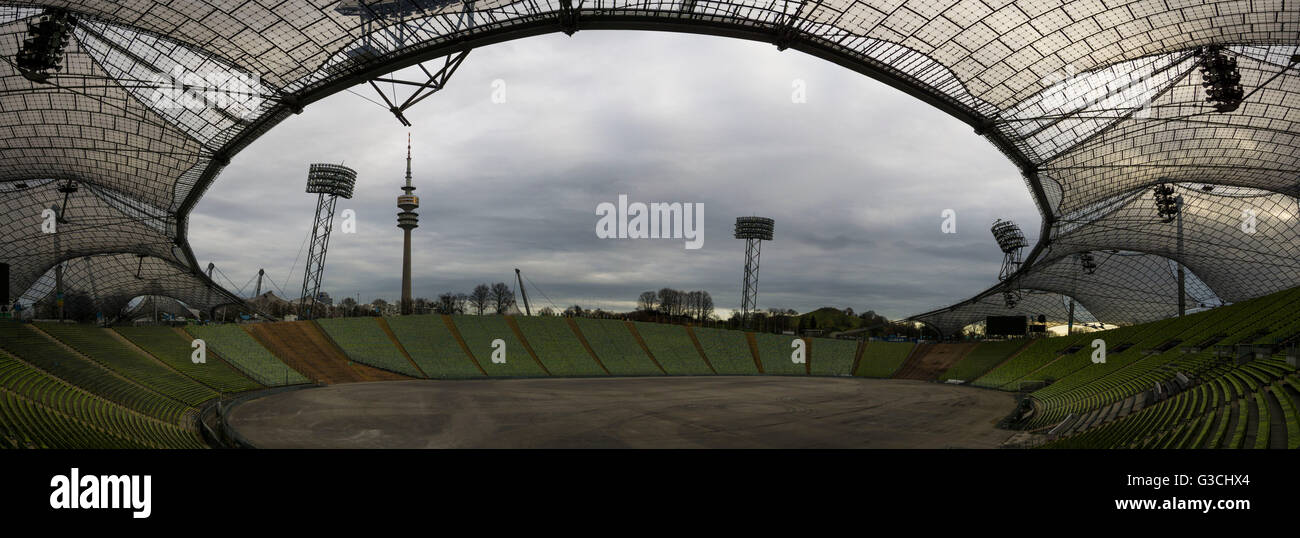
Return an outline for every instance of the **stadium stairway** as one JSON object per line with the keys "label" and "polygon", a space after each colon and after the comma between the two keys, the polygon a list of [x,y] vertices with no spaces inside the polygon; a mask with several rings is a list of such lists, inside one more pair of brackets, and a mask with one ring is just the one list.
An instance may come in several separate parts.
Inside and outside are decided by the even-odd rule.
{"label": "stadium stairway", "polygon": [[937,381],[939,377],[975,349],[978,343],[932,343],[919,345],[899,370],[892,377],[896,379],[910,379],[928,381]]}

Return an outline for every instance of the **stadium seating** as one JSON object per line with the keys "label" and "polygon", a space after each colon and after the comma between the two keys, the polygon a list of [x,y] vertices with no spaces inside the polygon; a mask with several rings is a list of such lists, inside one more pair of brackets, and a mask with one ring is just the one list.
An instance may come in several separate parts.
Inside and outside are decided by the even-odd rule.
{"label": "stadium seating", "polygon": [[[1000,388],[1013,382],[1057,359],[1061,353],[1079,344],[1087,335],[1073,335],[1071,336],[1038,338],[1008,360],[998,365],[973,381],[972,385],[989,388]],[[1077,351],[1083,351],[1080,347]]]}
{"label": "stadium seating", "polygon": [[1028,345],[1029,341],[1021,339],[1014,340],[981,342],[964,358],[939,377],[940,381],[957,380],[970,381],[979,377],[989,370],[1005,361],[1014,354]]}
{"label": "stadium seating", "polygon": [[71,448],[198,448],[204,446],[194,432],[126,408],[49,375],[0,351],[0,417],[0,438],[5,438],[10,445],[18,447]]}
{"label": "stadium seating", "polygon": [[518,316],[511,319],[518,327],[527,343],[553,376],[604,376],[606,372],[583,346],[565,318],[552,316],[535,317],[527,316]]}
{"label": "stadium seating", "polygon": [[300,373],[286,365],[237,325],[209,325],[207,326],[187,326],[186,331],[193,337],[205,340],[209,353],[214,353],[259,383],[270,386],[276,386],[308,383],[310,381]]}
{"label": "stadium seating", "polygon": [[1071,448],[1300,448],[1300,425],[1296,424],[1296,413],[1291,393],[1294,376],[1281,362],[1266,360],[1237,365],[1223,363],[1204,371],[1196,385],[1134,413],[1049,443],[1048,447]]}
{"label": "stadium seating", "polygon": [[892,376],[903,364],[916,346],[916,344],[909,342],[897,342],[871,341],[866,343],[854,375],[861,377],[867,377],[886,378]]}
{"label": "stadium seating", "polygon": [[657,376],[665,373],[646,353],[627,326],[626,322],[618,320],[581,318],[570,318],[569,321],[573,323],[612,376]]}
{"label": "stadium seating", "polygon": [[124,377],[190,406],[195,406],[218,396],[216,392],[162,364],[152,357],[128,346],[107,329],[62,323],[38,323],[38,328],[63,342],[84,355]]}
{"label": "stadium seating", "polygon": [[744,332],[740,331],[696,327],[688,329],[694,334],[710,364],[716,373],[724,375],[751,375],[759,373],[749,346],[748,340]]}
{"label": "stadium seating", "polygon": [[206,353],[205,362],[201,364],[194,363],[190,356],[194,351],[190,344],[194,340],[173,328],[154,326],[119,327],[114,330],[151,355],[179,372],[223,393],[232,393],[258,389],[264,387],[231,366],[214,352]]}
{"label": "stadium seating", "polygon": [[706,362],[694,345],[685,326],[639,322],[632,322],[634,328],[658,363],[670,375],[708,375],[716,373]]}
{"label": "stadium seating", "polygon": [[276,357],[314,382],[327,384],[410,379],[406,376],[353,361],[313,322],[250,323],[243,327],[249,334]]}
{"label": "stadium seating", "polygon": [[465,352],[452,334],[441,315],[416,315],[390,318],[385,320],[398,340],[425,374],[430,378],[449,379],[457,379],[483,377],[485,374]]}
{"label": "stadium seating", "polygon": [[853,367],[860,344],[858,340],[849,340],[822,338],[808,338],[810,344],[809,369],[812,375],[831,376],[854,376]]}
{"label": "stadium seating", "polygon": [[[1211,367],[1222,359],[1214,356],[1212,349],[1185,353],[1177,345],[1160,353],[1159,348],[1147,350],[1152,343],[1190,342],[1194,344],[1206,340],[1207,335],[1218,335],[1218,345],[1230,345],[1251,340],[1268,325],[1284,323],[1300,297],[1288,291],[1273,295],[1180,318],[1139,326],[1134,329],[1145,327],[1146,340],[1124,352],[1110,354],[1105,364],[1091,366],[1034,393],[1035,398],[1047,409],[1030,426],[1041,425],[1061,420],[1070,412],[1080,412],[1108,405],[1142,391],[1177,371],[1193,372]],[[1251,381],[1234,374],[1228,378],[1237,385]]]}
{"label": "stadium seating", "polygon": [[[767,333],[756,333],[754,335],[760,359],[766,374],[787,375],[805,375],[811,370],[811,349],[805,343],[804,356],[805,363],[796,363],[791,359],[794,351],[793,342],[800,339],[796,336],[771,334]],[[850,356],[850,365],[852,360]]]}
{"label": "stadium seating", "polygon": [[86,391],[141,413],[175,425],[190,408],[181,401],[163,395],[145,386],[128,380],[103,366],[59,345],[55,340],[31,327],[9,322],[0,322],[0,348],[15,358]]}
{"label": "stadium seating", "polygon": [[978,346],[977,342],[927,342],[918,345],[910,354],[904,363],[895,372],[891,377],[895,379],[908,379],[926,381],[937,381],[946,371],[950,369]]}
{"label": "stadium seating", "polygon": [[[453,322],[464,342],[482,368],[492,377],[535,377],[548,375],[522,344],[507,323],[504,316],[494,315],[475,316],[471,315],[452,316]],[[492,359],[494,351],[503,351],[504,362],[496,362]],[[492,343],[499,340],[506,345],[502,348],[495,348]]]}
{"label": "stadium seating", "polygon": [[360,317],[354,318],[318,319],[316,323],[351,360],[371,366],[413,377],[422,378],[426,376],[414,366],[397,347],[380,324],[381,318]]}
{"label": "stadium seating", "polygon": [[[93,448],[189,448],[205,446],[195,430],[195,408],[219,395],[317,379],[336,382],[425,377],[435,378],[665,375],[815,375],[900,376],[912,371],[939,346],[918,348],[914,343],[807,338],[807,363],[791,361],[793,336],[650,323],[580,318],[487,316],[405,316],[235,325],[189,326],[186,331],[164,327],[121,327],[112,329],[48,322],[27,325],[0,321],[0,447]],[[1289,338],[1300,306],[1300,290],[1288,291],[1177,318],[1062,337],[946,346],[948,358],[929,364],[925,380],[961,379],[996,391],[1028,388],[1033,412],[1012,427],[1051,435],[1030,436],[1031,443],[1051,448],[1300,448],[1300,376],[1275,355],[1274,340]],[[209,362],[197,365],[190,360],[192,338],[205,339]],[[1099,338],[1107,343],[1106,362],[1092,362],[1092,343]],[[506,362],[492,362],[494,339],[505,343]],[[302,364],[309,376],[289,366]]]}

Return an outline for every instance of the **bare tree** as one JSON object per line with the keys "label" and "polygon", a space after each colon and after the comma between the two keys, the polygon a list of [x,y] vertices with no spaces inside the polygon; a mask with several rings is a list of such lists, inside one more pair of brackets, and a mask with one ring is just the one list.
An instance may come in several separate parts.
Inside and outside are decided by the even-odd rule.
{"label": "bare tree", "polygon": [[346,297],[341,300],[338,306],[341,312],[344,317],[351,317],[356,315],[357,301],[351,297]]}
{"label": "bare tree", "polygon": [[490,292],[491,300],[497,314],[505,314],[515,303],[515,296],[513,291],[506,283],[499,282],[492,285]]}
{"label": "bare tree", "polygon": [[656,301],[657,297],[655,291],[645,291],[640,294],[638,298],[638,310],[645,312],[652,312],[655,308]]}
{"label": "bare tree", "polygon": [[491,300],[492,291],[487,284],[480,284],[474,288],[468,297],[469,304],[475,311],[477,315],[483,315],[483,313],[488,307]]}
{"label": "bare tree", "polygon": [[434,304],[434,311],[438,314],[449,314],[454,313],[454,294],[450,293],[441,293]]}
{"label": "bare tree", "polygon": [[670,316],[675,314],[678,307],[679,299],[679,291],[666,287],[661,289],[658,293],[659,311],[664,314]]}
{"label": "bare tree", "polygon": [[413,300],[413,312],[416,314],[427,314],[432,310],[433,302],[429,299],[420,297]]}

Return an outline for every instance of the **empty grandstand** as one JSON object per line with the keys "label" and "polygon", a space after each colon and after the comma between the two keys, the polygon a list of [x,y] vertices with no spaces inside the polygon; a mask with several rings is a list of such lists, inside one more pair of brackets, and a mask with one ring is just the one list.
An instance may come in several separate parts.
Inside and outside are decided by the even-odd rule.
{"label": "empty grandstand", "polygon": [[[889,379],[901,386],[948,380],[942,391],[977,391],[1020,401],[1001,426],[1020,433],[1015,446],[1114,448],[1298,448],[1300,435],[1295,348],[1300,342],[1300,229],[1295,225],[1300,165],[1300,21],[1291,2],[948,2],[828,0],[824,2],[470,2],[373,9],[365,3],[15,1],[0,4],[0,141],[0,262],[6,271],[5,298],[30,307],[0,325],[0,445],[14,447],[194,448],[204,446],[197,417],[225,395],[285,386],[416,380],[427,385],[471,378],[766,375],[850,376]],[[240,151],[309,104],[425,60],[463,58],[470,48],[550,32],[588,29],[667,29],[758,40],[815,55],[897,87],[972,127],[1017,167],[1040,213],[1041,227],[1029,253],[1007,258],[997,283],[953,305],[950,299],[908,319],[956,340],[991,318],[1039,319],[1052,325],[1106,329],[972,344],[802,338],[632,321],[463,315],[257,323],[271,317],[213,280],[213,266],[202,267],[189,243],[190,216],[204,194]],[[176,72],[255,81],[229,99],[200,99],[192,106],[156,97],[170,89],[157,75]],[[128,327],[147,309],[185,328]],[[209,360],[191,361],[193,339],[204,340]],[[250,323],[218,325],[220,307]],[[407,124],[402,104],[389,109]],[[792,358],[802,342],[805,362]]]}
{"label": "empty grandstand", "polygon": [[486,374],[481,365],[461,345],[450,329],[450,322],[438,315],[400,316],[386,320],[398,342],[409,354],[423,372],[430,378],[452,379],[482,377]]}

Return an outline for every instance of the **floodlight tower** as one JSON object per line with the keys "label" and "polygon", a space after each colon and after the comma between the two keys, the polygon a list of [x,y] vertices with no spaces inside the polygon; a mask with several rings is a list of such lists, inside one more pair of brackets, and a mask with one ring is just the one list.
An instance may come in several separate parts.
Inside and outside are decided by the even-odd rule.
{"label": "floodlight tower", "polygon": [[[1022,250],[1027,246],[1027,242],[1019,226],[1011,221],[997,219],[991,227],[991,231],[1004,255],[1003,262],[999,275],[999,280],[1003,282],[1009,281],[1020,267],[1022,263]],[[1020,297],[1019,291],[1010,283],[1004,291],[1004,298],[1008,308],[1014,307],[1019,301]]]}
{"label": "floodlight tower", "polygon": [[761,244],[761,240],[773,240],[774,223],[773,219],[754,216],[748,217],[737,217],[734,232],[735,239],[746,239],[746,248],[741,310],[743,326],[748,327],[752,313],[756,310],[756,301]]}
{"label": "floodlight tower", "polygon": [[397,214],[398,227],[404,230],[404,241],[402,283],[402,293],[400,303],[400,314],[405,315],[411,315],[413,308],[411,274],[411,231],[418,226],[418,213],[413,211],[419,207],[419,198],[412,193],[415,189],[412,183],[411,162],[411,151],[410,136],[408,132],[405,185],[401,187],[404,193],[397,198],[397,205],[402,211]]}
{"label": "floodlight tower", "polygon": [[319,294],[333,219],[338,196],[351,199],[356,178],[356,171],[341,165],[327,164],[310,164],[309,174],[306,192],[319,194],[303,282],[300,311],[304,319],[312,319],[312,309]]}

